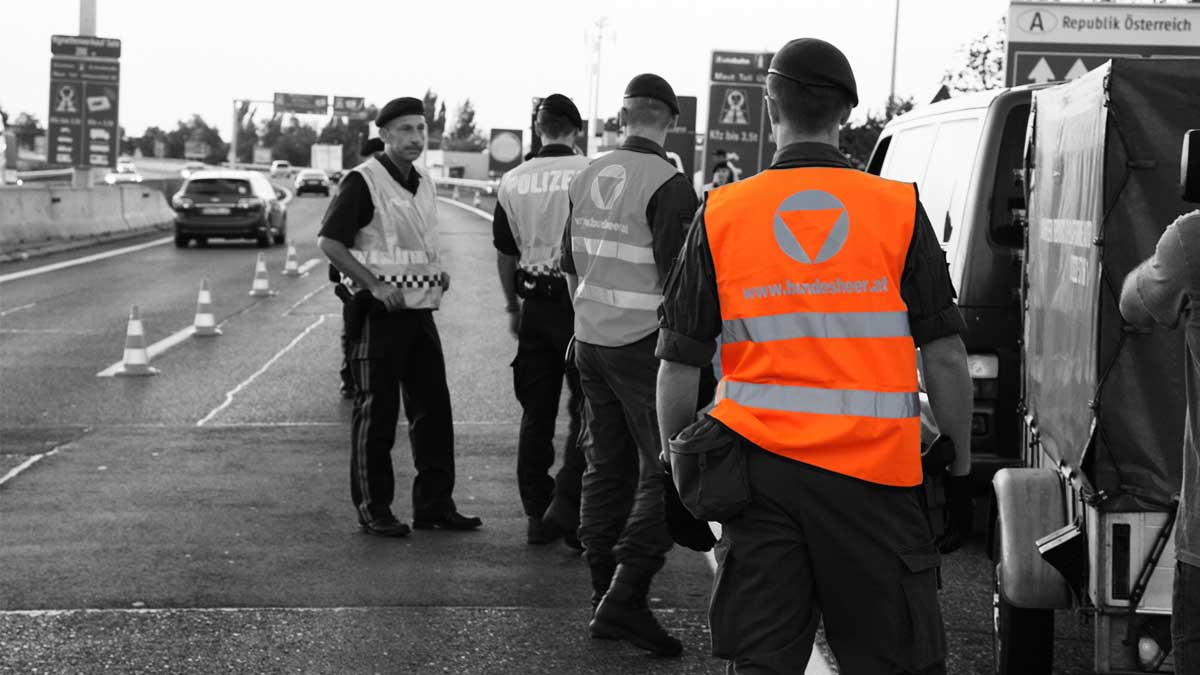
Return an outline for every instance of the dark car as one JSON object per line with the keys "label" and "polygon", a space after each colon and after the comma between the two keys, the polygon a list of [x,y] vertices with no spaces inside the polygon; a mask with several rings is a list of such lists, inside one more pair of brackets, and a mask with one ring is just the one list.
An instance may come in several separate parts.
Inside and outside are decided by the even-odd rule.
{"label": "dark car", "polygon": [[329,196],[330,192],[330,182],[328,176],[323,170],[317,169],[304,169],[299,172],[296,177],[294,183],[295,194],[299,196],[306,192],[314,192]]}
{"label": "dark car", "polygon": [[171,201],[175,212],[175,244],[184,249],[192,238],[201,246],[210,238],[255,239],[260,247],[283,243],[286,239],[287,225],[286,207],[282,201],[283,193],[272,186],[265,176],[258,172],[231,170],[212,170],[193,173]]}

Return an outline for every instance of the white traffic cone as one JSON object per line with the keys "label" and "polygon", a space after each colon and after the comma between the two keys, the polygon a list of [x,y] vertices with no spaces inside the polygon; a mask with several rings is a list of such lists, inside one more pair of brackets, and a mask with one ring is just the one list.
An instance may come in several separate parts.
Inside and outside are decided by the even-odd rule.
{"label": "white traffic cone", "polygon": [[255,269],[255,274],[249,295],[253,297],[268,297],[275,294],[270,290],[268,273],[263,253],[258,253]]}
{"label": "white traffic cone", "polygon": [[289,243],[287,247],[285,265],[282,272],[283,276],[294,277],[301,276],[296,257],[297,253],[294,245]]}
{"label": "white traffic cone", "polygon": [[122,367],[115,374],[119,376],[145,376],[157,374],[159,371],[149,365],[149,355],[145,343],[144,330],[138,306],[134,305],[131,309],[127,330]]}
{"label": "white traffic cone", "polygon": [[476,208],[481,207],[481,199],[479,190],[474,190],[474,196],[472,201],[472,205]]}
{"label": "white traffic cone", "polygon": [[197,306],[192,335],[204,337],[222,335],[221,331],[216,325],[211,305],[212,301],[208,279],[204,278],[198,296]]}

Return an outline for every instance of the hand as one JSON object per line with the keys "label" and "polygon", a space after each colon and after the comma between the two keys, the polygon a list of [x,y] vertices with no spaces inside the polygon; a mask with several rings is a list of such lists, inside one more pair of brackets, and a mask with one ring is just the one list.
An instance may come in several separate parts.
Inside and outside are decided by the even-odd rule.
{"label": "hand", "polygon": [[450,287],[450,276],[448,272],[441,272],[441,287],[444,292],[448,291]]}
{"label": "hand", "polygon": [[665,518],[668,532],[674,542],[695,551],[704,552],[711,550],[715,544],[716,540],[707,522],[696,518],[687,509],[680,499],[678,492],[669,473],[663,472],[661,476],[663,481],[663,502]]}
{"label": "hand", "polygon": [[400,289],[388,284],[380,283],[370,289],[371,294],[384,305],[388,312],[392,312],[400,310],[405,307],[403,293]]}
{"label": "hand", "polygon": [[946,530],[936,543],[940,553],[947,554],[958,550],[969,539],[973,525],[973,487],[971,475],[967,474],[962,476],[946,476],[946,507],[948,516]]}
{"label": "hand", "polygon": [[519,309],[509,309],[507,313],[508,315],[509,331],[513,338],[515,339],[519,337],[520,318],[520,313]]}

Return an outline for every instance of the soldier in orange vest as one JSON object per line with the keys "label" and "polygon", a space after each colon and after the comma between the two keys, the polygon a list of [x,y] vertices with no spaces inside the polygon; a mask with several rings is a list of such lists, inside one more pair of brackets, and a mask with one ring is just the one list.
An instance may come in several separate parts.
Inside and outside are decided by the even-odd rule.
{"label": "soldier in orange vest", "polygon": [[731,661],[731,672],[804,672],[820,620],[843,673],[855,674],[944,673],[945,639],[937,598],[938,549],[915,488],[921,483],[917,349],[921,352],[925,381],[939,427],[958,447],[948,491],[953,526],[943,550],[955,548],[970,527],[970,421],[972,390],[961,333],[965,331],[941,249],[913,185],[886,180],[852,169],[838,149],[838,131],[858,101],[854,76],[844,54],[824,41],[804,38],[787,43],[773,58],[767,80],[767,106],[779,148],[771,167],[760,174],[710,191],[665,285],[659,339],[658,412],[663,444],[692,421],[698,371],[712,360],[719,336],[723,371],[714,408],[689,433],[704,426],[745,456],[747,506],[724,522],[724,549],[710,607],[713,654]]}

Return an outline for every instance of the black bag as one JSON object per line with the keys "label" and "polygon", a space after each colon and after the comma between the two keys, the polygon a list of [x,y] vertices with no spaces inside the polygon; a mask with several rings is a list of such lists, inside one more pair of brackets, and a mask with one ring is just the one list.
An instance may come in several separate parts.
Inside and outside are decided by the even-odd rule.
{"label": "black bag", "polygon": [[745,440],[705,413],[697,421],[686,427],[669,440],[669,459],[672,477],[684,506],[697,518],[708,521],[725,522],[733,519],[747,506],[751,499],[745,457]]}

